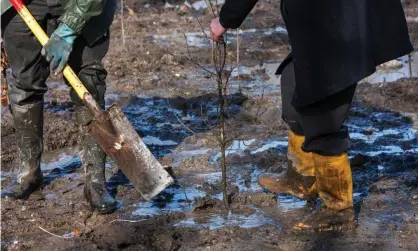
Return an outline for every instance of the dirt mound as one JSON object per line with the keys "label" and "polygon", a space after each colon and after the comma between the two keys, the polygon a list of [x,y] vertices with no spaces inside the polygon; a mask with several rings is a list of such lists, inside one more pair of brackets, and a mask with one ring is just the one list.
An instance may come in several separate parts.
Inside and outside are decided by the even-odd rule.
{"label": "dirt mound", "polygon": [[402,112],[408,112],[413,113],[418,111],[418,78],[404,78],[395,82],[387,83],[376,84],[372,84],[366,83],[358,85],[356,97],[356,101],[367,106],[369,106]]}

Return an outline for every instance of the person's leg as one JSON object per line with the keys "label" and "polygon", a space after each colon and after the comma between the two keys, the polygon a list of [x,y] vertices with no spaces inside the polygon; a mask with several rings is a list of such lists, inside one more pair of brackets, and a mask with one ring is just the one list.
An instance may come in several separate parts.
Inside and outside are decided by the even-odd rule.
{"label": "person's leg", "polygon": [[293,62],[290,62],[284,69],[282,74],[281,81],[282,111],[282,118],[290,127],[288,139],[288,151],[287,155],[288,159],[288,165],[286,171],[280,174],[267,173],[259,176],[259,184],[266,189],[272,192],[290,194],[302,199],[315,200],[317,197],[315,182],[314,165],[312,153],[304,152],[301,148],[305,140],[304,133],[301,126],[301,116],[291,104],[291,100],[295,89],[295,79],[294,75]]}
{"label": "person's leg", "polygon": [[343,125],[348,115],[354,95],[356,87],[356,84],[354,84],[344,90],[334,94],[319,102],[303,108],[297,108],[297,111],[302,117],[301,123],[306,139],[302,147],[304,151],[318,154],[326,156],[336,156],[341,154],[347,152],[350,142],[347,127]]}
{"label": "person's leg", "polygon": [[[92,115],[77,95],[73,88],[70,93],[75,106],[76,116],[76,123],[80,126],[81,150],[81,158],[83,166],[85,170],[86,178],[86,182],[84,192],[86,198],[93,209],[101,213],[111,213],[115,211],[117,207],[117,202],[109,193],[106,188],[105,171],[105,166],[106,156],[98,144],[88,135],[86,127],[92,119]],[[108,51],[109,43],[109,37],[105,36],[91,46],[88,46],[84,38],[81,35],[75,42],[73,51],[70,57],[69,64],[76,72],[82,82],[100,105],[104,108],[105,104],[104,96],[106,89],[105,80],[108,72],[103,67],[102,60]]]}
{"label": "person's leg", "polygon": [[352,100],[355,92],[356,84],[353,85],[340,92],[330,96],[326,99],[307,107],[297,109],[302,118],[302,126],[306,139],[302,147],[304,151],[312,152],[315,168],[316,186],[319,196],[326,207],[318,210],[296,225],[295,229],[320,230],[333,230],[352,226],[351,224],[347,225],[345,223],[353,222],[354,218],[352,189],[353,189],[351,170],[347,152],[349,145],[349,137],[347,128],[343,124],[348,115]]}
{"label": "person's leg", "polygon": [[[49,69],[46,60],[42,57],[40,52],[42,47],[25,23],[17,13],[12,10],[8,11],[7,20],[1,19],[8,23],[2,23],[3,37],[5,50],[8,56],[8,61],[12,71],[12,77],[9,81],[8,93],[11,111],[13,116],[16,133],[16,139],[19,151],[20,160],[17,181],[8,186],[2,193],[2,197],[9,197],[19,199],[27,198],[30,194],[41,186],[43,178],[40,168],[40,161],[43,149],[43,97],[47,89],[45,82],[49,75]],[[44,29],[46,26],[46,17],[48,10],[46,3],[41,0],[34,0],[28,4],[27,8],[32,12],[35,18]]]}

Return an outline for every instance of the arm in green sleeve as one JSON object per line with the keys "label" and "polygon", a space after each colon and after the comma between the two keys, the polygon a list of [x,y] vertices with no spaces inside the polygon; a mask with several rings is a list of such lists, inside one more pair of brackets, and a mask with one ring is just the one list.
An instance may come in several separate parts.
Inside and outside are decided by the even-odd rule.
{"label": "arm in green sleeve", "polygon": [[69,0],[65,7],[65,11],[63,15],[59,19],[59,21],[65,24],[75,32],[75,33],[80,34],[83,28],[90,18],[98,15],[102,12],[105,5],[105,0]]}

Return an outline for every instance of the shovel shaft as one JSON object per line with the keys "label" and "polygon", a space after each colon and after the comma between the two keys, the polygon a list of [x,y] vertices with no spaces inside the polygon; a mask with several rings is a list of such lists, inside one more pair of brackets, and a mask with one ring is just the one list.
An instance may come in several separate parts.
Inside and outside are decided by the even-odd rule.
{"label": "shovel shaft", "polygon": [[[47,35],[38,23],[30,12],[25,6],[21,0],[10,0],[11,3],[22,18],[28,26],[38,40],[43,46],[47,43],[49,39]],[[72,87],[76,92],[80,98],[80,99],[84,99],[85,94],[88,94],[88,91],[79,79],[70,66],[66,65],[63,71],[63,75],[68,81]]]}

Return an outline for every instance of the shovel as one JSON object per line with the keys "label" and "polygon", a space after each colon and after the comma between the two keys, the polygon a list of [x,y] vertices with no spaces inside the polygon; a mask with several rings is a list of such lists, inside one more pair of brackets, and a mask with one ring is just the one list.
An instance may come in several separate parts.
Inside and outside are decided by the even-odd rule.
{"label": "shovel", "polygon": [[[146,200],[149,200],[158,194],[173,182],[172,178],[168,173],[155,158],[143,142],[120,108],[114,104],[105,111],[101,108],[79,79],[70,66],[66,65],[63,74],[77,94],[84,102],[93,116],[93,119],[88,126],[88,132],[101,147],[106,154],[112,158],[134,186]],[[48,42],[48,37],[21,0],[9,0],[16,10],[43,46]]]}

